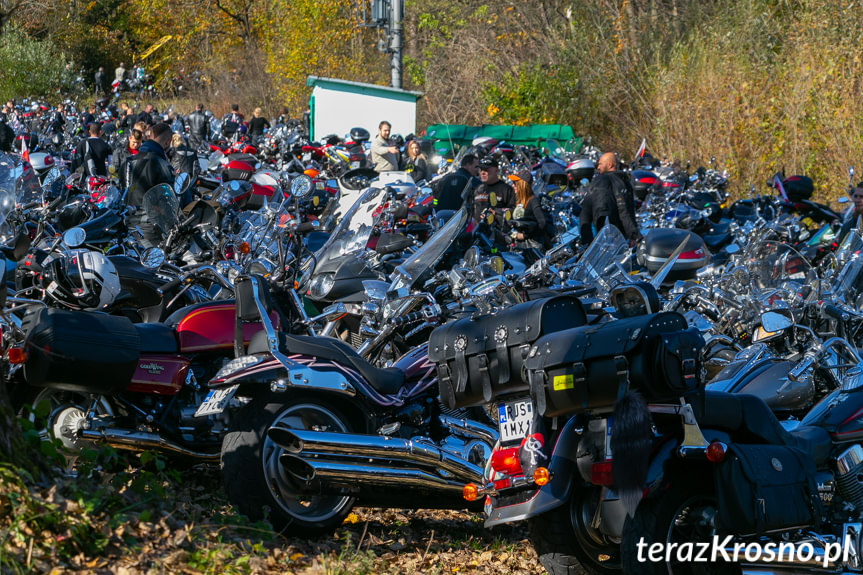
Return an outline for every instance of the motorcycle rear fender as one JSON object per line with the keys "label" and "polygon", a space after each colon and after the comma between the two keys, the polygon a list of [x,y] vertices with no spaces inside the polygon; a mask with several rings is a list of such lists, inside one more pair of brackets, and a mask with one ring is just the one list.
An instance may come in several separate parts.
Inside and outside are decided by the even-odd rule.
{"label": "motorcycle rear fender", "polygon": [[538,489],[530,499],[521,503],[487,509],[486,527],[506,523],[520,521],[539,515],[566,503],[570,496],[574,481],[581,482],[576,461],[578,444],[581,438],[581,433],[576,427],[576,418],[570,418],[565,424],[552,451],[550,462],[547,468],[554,479],[544,486]]}
{"label": "motorcycle rear fender", "polygon": [[222,369],[228,373],[221,373],[207,384],[210,389],[219,389],[236,385],[240,386],[236,395],[255,395],[263,390],[275,392],[288,392],[292,390],[305,391],[318,391],[353,397],[357,395],[357,388],[340,372],[314,370],[305,366],[299,366],[302,371],[294,371],[287,368],[277,359],[271,356],[258,356],[259,362],[230,371]]}

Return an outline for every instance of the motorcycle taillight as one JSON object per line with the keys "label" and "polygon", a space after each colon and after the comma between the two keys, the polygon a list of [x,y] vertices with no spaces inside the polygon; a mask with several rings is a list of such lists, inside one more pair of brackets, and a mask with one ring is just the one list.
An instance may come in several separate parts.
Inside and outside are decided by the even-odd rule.
{"label": "motorcycle taillight", "polygon": [[519,455],[519,448],[517,447],[502,449],[497,449],[492,453],[491,460],[491,467],[497,472],[507,475],[522,475],[522,470]]}
{"label": "motorcycle taillight", "polygon": [[591,476],[591,483],[603,486],[612,486],[614,483],[612,471],[612,460],[605,460],[605,461],[593,463],[590,470]]}

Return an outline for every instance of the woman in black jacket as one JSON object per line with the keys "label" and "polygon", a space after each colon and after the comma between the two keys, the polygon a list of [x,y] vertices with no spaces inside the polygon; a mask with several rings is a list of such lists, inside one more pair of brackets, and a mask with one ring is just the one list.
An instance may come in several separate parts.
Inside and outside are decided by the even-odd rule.
{"label": "woman in black jacket", "polygon": [[416,140],[412,140],[408,143],[405,164],[403,169],[410,174],[415,182],[418,182],[429,179],[429,170],[425,157],[422,153],[419,144]]}
{"label": "woman in black jacket", "polygon": [[516,207],[513,212],[513,219],[536,223],[528,232],[515,232],[516,247],[522,249],[534,248],[543,249],[543,242],[546,231],[546,226],[550,224],[546,219],[538,199],[533,194],[526,174],[509,177],[514,180],[514,187],[516,198]]}

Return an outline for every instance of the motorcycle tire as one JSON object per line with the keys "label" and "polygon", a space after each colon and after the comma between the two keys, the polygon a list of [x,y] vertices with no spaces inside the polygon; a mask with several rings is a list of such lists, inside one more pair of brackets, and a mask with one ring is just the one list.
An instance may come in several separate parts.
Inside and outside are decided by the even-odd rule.
{"label": "motorcycle tire", "polygon": [[603,545],[596,541],[598,534],[591,535],[589,524],[592,518],[590,499],[598,500],[598,492],[594,490],[576,490],[569,502],[528,520],[529,537],[542,565],[550,575],[604,575],[621,574],[620,553],[619,546],[611,542]]}
{"label": "motorcycle tire", "polygon": [[226,435],[222,445],[221,468],[223,485],[230,501],[244,514],[254,520],[268,520],[275,530],[287,534],[306,535],[329,533],[339,526],[352,509],[355,499],[347,495],[315,496],[298,493],[278,460],[284,451],[266,436],[267,429],[275,425],[291,428],[348,432],[353,431],[349,420],[326,401],[316,398],[269,395],[255,398],[237,412],[231,432]]}
{"label": "motorcycle tire", "polygon": [[[663,551],[669,548],[668,543],[704,543],[711,544],[716,533],[713,523],[717,510],[717,501],[714,493],[703,491],[704,482],[690,480],[673,483],[661,496],[642,501],[633,516],[626,519],[622,533],[621,552],[623,572],[650,575],[741,575],[741,568],[735,563],[713,562],[675,561],[667,562],[663,560],[654,562],[649,560],[648,550],[652,544],[658,542],[664,544]],[[697,557],[697,544],[691,556]],[[642,545],[640,558],[638,548],[638,544]],[[720,542],[725,537],[719,535]],[[684,558],[687,552],[683,551]]]}

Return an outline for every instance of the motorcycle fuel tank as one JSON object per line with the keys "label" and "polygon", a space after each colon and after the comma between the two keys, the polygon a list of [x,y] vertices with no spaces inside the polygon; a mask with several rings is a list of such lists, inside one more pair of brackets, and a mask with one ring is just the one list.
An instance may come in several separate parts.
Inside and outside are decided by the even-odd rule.
{"label": "motorcycle fuel tank", "polygon": [[[226,303],[210,302],[194,306],[177,322],[176,329],[179,343],[180,353],[198,353],[206,351],[232,348],[234,344],[235,306],[233,301]],[[261,323],[244,323],[242,327],[244,344],[248,344],[254,334],[262,329]],[[271,320],[275,328],[279,329],[279,319],[276,313],[271,313]]]}
{"label": "motorcycle fuel tank", "polygon": [[830,433],[831,437],[835,443],[840,443],[863,440],[863,387],[848,391],[837,389],[827,395],[801,420],[800,425],[805,426],[811,425],[821,427]]}

